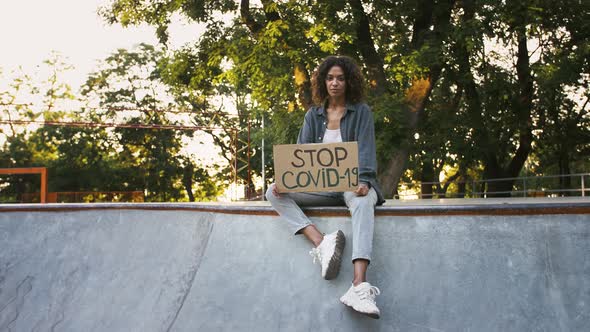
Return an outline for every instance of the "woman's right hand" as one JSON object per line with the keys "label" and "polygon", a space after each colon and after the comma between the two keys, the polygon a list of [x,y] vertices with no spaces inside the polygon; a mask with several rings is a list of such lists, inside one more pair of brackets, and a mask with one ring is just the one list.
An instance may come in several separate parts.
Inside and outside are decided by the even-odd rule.
{"label": "woman's right hand", "polygon": [[275,183],[273,183],[272,186],[272,194],[276,197],[280,197],[280,194],[277,187]]}

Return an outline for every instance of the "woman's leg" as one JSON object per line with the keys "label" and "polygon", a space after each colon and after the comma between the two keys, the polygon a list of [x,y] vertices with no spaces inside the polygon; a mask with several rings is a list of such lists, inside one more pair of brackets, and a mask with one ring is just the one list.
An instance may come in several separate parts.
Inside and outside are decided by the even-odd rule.
{"label": "woman's leg", "polygon": [[374,189],[372,187],[366,196],[357,196],[352,192],[345,192],[344,195],[345,202],[350,211],[352,219],[353,244],[352,257],[353,262],[358,259],[371,260],[374,224],[374,212],[377,201],[377,195]]}
{"label": "woman's leg", "polygon": [[369,261],[365,259],[356,259],[353,263],[354,270],[353,285],[356,286],[363,282],[366,282],[366,272],[368,267]]}
{"label": "woman's leg", "polygon": [[317,228],[314,224],[310,224],[302,229],[301,232],[310,242],[312,242],[315,247],[319,246],[322,241],[323,241],[324,237],[324,236]]}
{"label": "woman's leg", "polygon": [[336,277],[339,271],[343,249],[345,244],[345,238],[342,231],[338,231],[324,236],[311,222],[303,212],[299,206],[343,205],[342,194],[338,193],[283,193],[275,196],[274,188],[275,184],[272,184],[267,191],[266,196],[274,208],[284,220],[288,223],[294,234],[303,233],[309,241],[313,243],[315,248],[310,251],[310,255],[314,258],[314,262],[320,261],[322,277],[326,279],[332,279]]}
{"label": "woman's leg", "polygon": [[341,194],[335,193],[303,193],[299,192],[287,193],[282,193],[278,196],[273,195],[274,183],[269,186],[265,196],[272,206],[287,224],[294,234],[298,234],[302,233],[313,243],[317,246],[316,240],[321,242],[322,234],[302,211],[300,206],[333,206],[342,205],[343,203]]}
{"label": "woman's leg", "polygon": [[366,271],[371,258],[373,242],[374,222],[374,211],[377,200],[377,194],[372,187],[366,196],[357,196],[351,192],[344,193],[345,201],[351,213],[352,219],[353,246],[352,253],[352,259],[354,266],[354,276],[353,283],[357,285],[362,282],[366,281]]}
{"label": "woman's leg", "polygon": [[371,258],[374,223],[374,210],[377,200],[377,194],[372,187],[366,196],[358,196],[351,192],[346,192],[344,195],[346,203],[350,210],[352,217],[353,241],[353,250],[352,259],[354,267],[354,274],[353,283],[349,289],[340,299],[341,302],[359,312],[367,315],[373,318],[379,318],[380,314],[380,309],[376,306],[375,297],[380,294],[379,289],[366,281],[366,272]]}

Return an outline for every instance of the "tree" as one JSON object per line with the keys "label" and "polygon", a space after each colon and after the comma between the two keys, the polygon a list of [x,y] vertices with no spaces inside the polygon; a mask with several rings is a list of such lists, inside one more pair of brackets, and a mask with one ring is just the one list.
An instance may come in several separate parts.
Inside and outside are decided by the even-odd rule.
{"label": "tree", "polygon": [[[479,148],[476,157],[482,161],[484,177],[488,179],[518,177],[533,148],[534,132],[541,133],[547,129],[537,120],[545,111],[545,103],[540,97],[539,91],[545,90],[548,83],[539,71],[555,52],[561,52],[562,48],[568,49],[569,43],[583,45],[588,43],[588,35],[575,32],[588,18],[588,5],[573,1],[562,7],[550,1],[508,1],[500,6],[494,6],[498,1],[462,1],[464,12],[461,18],[458,33],[452,41],[453,58],[448,61],[454,68],[458,88],[465,94],[463,106],[475,140]],[[500,196],[509,195],[513,187],[514,180],[488,182],[488,192],[498,192]],[[496,41],[494,46],[508,51],[508,55],[493,51],[486,51],[486,40]],[[582,71],[569,71],[569,80],[575,80]],[[580,38],[576,41],[562,38],[574,33]],[[531,51],[528,46],[535,43],[539,46]]]}
{"label": "tree", "polygon": [[[109,153],[110,156],[116,155],[118,164],[115,170],[118,174],[114,177],[128,190],[145,190],[148,200],[161,201],[183,200],[183,189],[190,200],[195,200],[193,180],[203,181],[203,170],[195,164],[193,160],[181,153],[183,137],[192,137],[193,131],[161,129],[157,126],[179,125],[183,123],[171,118],[166,110],[177,111],[177,106],[168,93],[167,87],[162,84],[158,65],[162,58],[162,52],[150,45],[142,44],[132,51],[120,49],[104,60],[100,70],[90,75],[82,90],[83,95],[98,102],[99,109],[87,114],[93,122],[135,124],[137,128],[120,127],[114,129],[107,145],[111,145],[117,154]],[[203,198],[219,192],[213,181],[209,180],[204,192],[197,195]],[[141,127],[148,124],[148,128]]]}
{"label": "tree", "polygon": [[[194,56],[176,56],[189,64],[190,72],[183,76],[185,86],[190,80],[193,90],[201,91],[209,89],[219,80],[240,77],[242,84],[226,80],[236,93],[250,96],[253,108],[272,109],[270,122],[276,125],[275,116],[283,122],[285,113],[296,112],[300,116],[311,104],[310,78],[311,73],[321,58],[334,53],[345,54],[357,59],[366,72],[372,96],[380,98],[374,105],[378,127],[387,130],[379,131],[384,138],[395,137],[400,141],[383,145],[388,147],[380,161],[385,167],[381,181],[390,193],[394,191],[409,153],[411,132],[416,127],[418,115],[422,113],[428,97],[440,74],[440,63],[422,54],[438,54],[446,34],[454,1],[443,1],[436,3],[421,1],[415,7],[413,1],[379,1],[365,5],[359,0],[343,1],[319,1],[312,6],[303,1],[289,1],[285,2],[261,1],[262,8],[251,6],[249,1],[243,0],[238,7],[234,1],[150,1],[140,2],[116,1],[100,12],[111,23],[132,24],[147,23],[156,26],[161,42],[167,41],[167,28],[172,14],[180,13],[191,20],[207,24],[207,30],[196,45],[188,53]],[[392,120],[400,123],[393,126],[383,124]],[[225,25],[227,15],[234,19]],[[392,4],[399,10],[391,11]],[[289,126],[301,126],[298,122]]]}
{"label": "tree", "polygon": [[[140,45],[135,51],[118,50],[105,60],[97,72],[91,74],[82,90],[86,106],[73,111],[65,107],[63,102],[75,98],[72,89],[61,80],[62,73],[72,68],[57,57],[50,58],[45,64],[49,69],[48,78],[37,84],[27,75],[17,76],[7,90],[1,92],[3,108],[2,119],[8,122],[2,129],[6,134],[3,148],[0,152],[0,162],[3,167],[19,167],[46,166],[49,172],[49,190],[54,191],[145,191],[147,200],[157,201],[194,200],[208,200],[219,195],[223,189],[216,178],[201,168],[191,156],[181,153],[182,139],[193,135],[192,131],[185,132],[165,129],[129,128],[129,126],[153,125],[154,127],[177,124],[177,120],[171,121],[164,109],[174,106],[160,80],[157,65],[163,53],[148,45]],[[16,200],[18,195],[36,190],[39,186],[38,179],[32,180],[19,176],[7,180],[3,189],[4,200]],[[40,100],[39,104],[33,105],[19,102],[19,100]],[[45,121],[45,125],[27,126],[31,121]],[[106,128],[113,123],[121,123],[128,127]],[[79,123],[75,128],[64,123]],[[22,121],[18,125],[10,121]]]}
{"label": "tree", "polygon": [[[539,45],[542,50],[542,60],[533,67],[538,84],[537,126],[540,130],[535,131],[537,147],[533,166],[537,172],[545,174],[566,174],[587,172],[590,158],[590,118],[588,101],[590,97],[588,89],[590,81],[590,59],[589,36],[590,18],[588,12],[589,6],[585,3],[547,3],[543,5],[562,14],[557,17],[543,17],[542,22],[544,29]],[[559,178],[559,188],[573,189],[572,177]]]}
{"label": "tree", "polygon": [[[12,168],[17,167],[48,166],[56,160],[56,142],[50,139],[45,127],[28,126],[27,124],[39,120],[52,121],[59,120],[64,116],[64,112],[56,111],[55,108],[74,98],[71,87],[63,81],[62,75],[72,68],[59,53],[52,52],[38,69],[49,73],[47,77],[42,77],[22,71],[13,74],[5,91],[0,91],[1,117],[4,126],[0,129],[3,146],[0,152],[0,167]],[[4,200],[15,201],[21,194],[38,190],[40,183],[39,177],[21,176],[9,176],[3,183],[3,191]],[[50,177],[50,188],[54,185],[54,178]],[[31,102],[36,100],[38,104]]]}
{"label": "tree", "polygon": [[[518,176],[535,145],[542,105],[539,92],[544,84],[537,72],[549,59],[560,66],[568,66],[569,61],[557,61],[558,56],[578,58],[581,64],[570,72],[573,77],[587,70],[589,3],[572,0],[558,3],[547,0],[510,1],[498,0],[476,0],[360,1],[280,1],[262,0],[258,6],[247,1],[147,1],[137,2],[119,0],[102,9],[101,14],[110,22],[125,25],[147,23],[156,26],[162,43],[166,43],[168,25],[173,14],[180,14],[192,21],[205,24],[207,29],[197,42],[170,58],[170,64],[184,63],[185,71],[178,70],[167,83],[182,82],[186,96],[193,92],[207,100],[212,96],[229,92],[243,99],[246,110],[271,110],[269,122],[272,126],[299,127],[297,120],[310,104],[310,76],[319,60],[329,54],[345,54],[357,59],[365,72],[370,92],[369,101],[375,113],[380,171],[380,181],[388,197],[393,194],[409,160],[420,169],[421,179],[437,179],[442,164],[449,163],[463,175],[481,168],[486,179]],[[415,133],[425,134],[429,129],[429,148],[436,149],[431,156],[417,156],[425,149],[414,138]],[[514,181],[490,182],[487,191],[510,192]],[[274,143],[285,143],[286,137],[275,131]],[[437,112],[454,115],[443,118]],[[534,50],[529,48],[536,43],[540,46]],[[576,141],[584,143],[582,134]],[[567,90],[568,84],[558,86]],[[583,115],[573,122],[585,119]]]}

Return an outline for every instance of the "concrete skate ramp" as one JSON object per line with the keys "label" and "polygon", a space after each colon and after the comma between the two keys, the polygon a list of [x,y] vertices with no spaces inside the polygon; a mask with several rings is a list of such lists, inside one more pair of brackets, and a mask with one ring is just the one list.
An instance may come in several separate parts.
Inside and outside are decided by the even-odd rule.
{"label": "concrete skate ramp", "polygon": [[292,236],[267,204],[92,204],[0,205],[0,331],[427,331],[587,331],[590,325],[590,199],[542,200],[456,200],[403,203],[391,201],[377,210],[373,259],[367,277],[382,290],[377,300],[382,312],[381,320],[376,320],[357,314],[340,303],[339,298],[348,288],[352,278],[350,224],[344,208],[316,208],[307,210],[321,230],[327,233],[341,228],[347,236],[344,262],[339,277],[333,281],[321,280],[319,269],[308,255],[309,246],[304,238]]}

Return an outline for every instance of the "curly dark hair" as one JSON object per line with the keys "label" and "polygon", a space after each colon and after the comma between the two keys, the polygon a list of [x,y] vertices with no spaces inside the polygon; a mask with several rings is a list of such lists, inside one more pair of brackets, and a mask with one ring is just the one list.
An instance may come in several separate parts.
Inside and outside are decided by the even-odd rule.
{"label": "curly dark hair", "polygon": [[357,103],[363,100],[365,96],[364,78],[359,67],[352,58],[345,56],[329,56],[322,61],[322,62],[314,72],[311,80],[312,86],[313,102],[318,106],[323,104],[329,96],[326,85],[326,77],[330,69],[334,66],[339,66],[343,70],[346,82],[346,101],[350,103]]}

